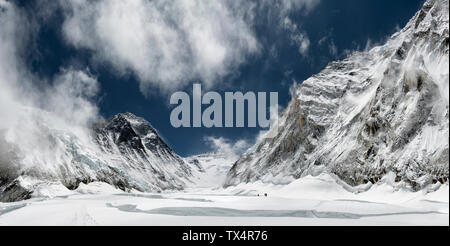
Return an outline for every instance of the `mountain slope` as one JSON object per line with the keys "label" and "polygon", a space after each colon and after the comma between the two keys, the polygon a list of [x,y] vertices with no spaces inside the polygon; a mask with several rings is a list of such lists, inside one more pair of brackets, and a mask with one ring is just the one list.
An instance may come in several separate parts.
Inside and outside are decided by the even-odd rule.
{"label": "mountain slope", "polygon": [[217,150],[212,152],[207,153],[193,156],[186,158],[186,161],[192,165],[195,172],[192,179],[195,187],[200,188],[215,188],[220,187],[223,183],[228,172],[238,157],[233,154],[225,153]]}
{"label": "mountain slope", "polygon": [[160,137],[154,128],[146,121],[129,113],[124,114],[118,114],[108,121],[97,125],[95,129],[96,135],[96,141],[102,150],[110,160],[110,165],[117,165],[130,172],[133,179],[132,183],[142,190],[183,189],[186,181],[191,175],[191,169],[188,164],[169,147]]}
{"label": "mountain slope", "polygon": [[448,178],[449,150],[448,144],[449,130],[449,55],[448,0],[428,0],[423,7],[410,21],[405,28],[392,36],[386,44],[366,52],[355,53],[343,61],[330,63],[323,71],[302,83],[298,88],[290,104],[280,117],[280,130],[275,138],[262,141],[240,158],[227,175],[225,186],[236,185],[240,183],[257,181],[286,183],[309,174],[328,172],[334,173],[348,184],[353,185],[377,181],[388,172],[394,172],[397,176],[396,181],[404,181],[410,184],[414,189],[418,189],[432,182],[446,182]]}
{"label": "mountain slope", "polygon": [[133,189],[156,192],[164,190],[179,190],[185,187],[192,175],[190,166],[167,146],[148,122],[131,114],[120,114],[107,121],[97,123],[92,131],[84,139],[82,134],[75,129],[65,128],[58,124],[58,117],[50,113],[36,109],[28,108],[19,113],[22,118],[13,128],[0,132],[0,201],[14,201],[29,198],[37,187],[54,182],[61,183],[69,189],[76,189],[80,183],[88,183],[96,181],[105,182],[123,190]]}

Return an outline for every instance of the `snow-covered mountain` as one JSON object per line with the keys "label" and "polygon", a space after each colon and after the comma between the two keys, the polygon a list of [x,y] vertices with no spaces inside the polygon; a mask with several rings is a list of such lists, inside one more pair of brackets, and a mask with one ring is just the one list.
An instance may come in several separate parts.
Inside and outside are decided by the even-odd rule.
{"label": "snow-covered mountain", "polygon": [[169,189],[183,189],[185,183],[192,175],[190,166],[164,142],[149,122],[130,113],[118,114],[108,121],[96,125],[94,130],[96,134],[96,140],[102,151],[109,159],[108,161],[110,165],[118,165],[122,170],[128,170],[132,185],[141,190],[148,190],[157,191]]}
{"label": "snow-covered mountain", "polygon": [[110,120],[98,122],[85,138],[77,129],[69,129],[58,123],[58,117],[50,113],[37,109],[27,108],[16,114],[21,115],[14,128],[0,132],[0,201],[14,201],[29,198],[37,187],[54,182],[59,183],[70,189],[76,189],[80,183],[88,183],[96,181],[101,181],[112,185],[123,190],[134,189],[151,192],[157,192],[165,190],[182,190],[190,180],[192,174],[190,165],[176,154],[172,150],[158,135],[156,131],[148,122],[129,113],[116,115]]}
{"label": "snow-covered mountain", "polygon": [[239,157],[233,154],[225,153],[219,150],[211,152],[207,153],[193,156],[186,158],[186,161],[191,164],[195,172],[192,179],[195,187],[200,188],[213,188],[220,187],[223,183],[228,172]]}
{"label": "snow-covered mountain", "polygon": [[277,183],[287,183],[310,174],[315,175],[325,172],[333,173],[350,185],[357,185],[370,182],[374,183],[387,173],[392,172],[396,174],[396,182],[404,181],[416,190],[433,182],[446,182],[448,178],[449,165],[449,0],[428,0],[421,9],[409,22],[404,29],[396,33],[383,45],[364,52],[356,52],[343,61],[330,63],[323,71],[303,82],[297,89],[294,97],[279,119],[280,130],[275,138],[263,140],[246,153],[236,162],[226,178],[225,187],[241,183],[259,181]]}

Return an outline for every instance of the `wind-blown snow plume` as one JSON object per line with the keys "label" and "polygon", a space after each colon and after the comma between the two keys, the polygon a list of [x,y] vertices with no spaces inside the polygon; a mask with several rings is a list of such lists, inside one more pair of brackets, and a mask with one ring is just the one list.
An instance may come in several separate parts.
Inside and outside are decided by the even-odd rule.
{"label": "wind-blown snow plume", "polygon": [[90,100],[96,95],[99,86],[96,79],[86,71],[80,71],[69,68],[60,70],[62,71],[50,82],[45,79],[39,78],[28,71],[24,59],[26,52],[25,48],[28,42],[33,42],[32,33],[36,32],[36,26],[31,24],[29,20],[12,3],[1,0],[0,3],[0,21],[2,25],[0,32],[1,43],[0,44],[0,90],[2,102],[0,108],[2,117],[6,118],[0,124],[1,128],[7,128],[15,125],[13,122],[21,110],[26,107],[38,108],[55,114],[71,125],[85,126],[88,121],[94,120],[97,116],[97,106]]}
{"label": "wind-blown snow plume", "polygon": [[47,171],[48,176],[56,175],[55,170],[67,152],[66,146],[58,136],[68,133],[81,142],[89,142],[89,132],[87,126],[98,118],[98,108],[92,100],[98,90],[98,81],[86,71],[79,71],[71,69],[62,69],[59,75],[51,81],[39,78],[31,73],[27,68],[23,59],[27,56],[25,48],[29,42],[33,42],[32,34],[37,31],[30,21],[13,3],[0,0],[0,22],[2,27],[0,33],[0,139],[0,187],[16,178],[25,170],[34,170],[33,172]]}

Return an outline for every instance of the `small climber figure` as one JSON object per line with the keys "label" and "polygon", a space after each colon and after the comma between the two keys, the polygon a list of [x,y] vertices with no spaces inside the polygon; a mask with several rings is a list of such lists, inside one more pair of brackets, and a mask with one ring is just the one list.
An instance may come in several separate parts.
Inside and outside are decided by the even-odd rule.
{"label": "small climber figure", "polygon": [[267,193],[264,193],[264,196],[267,197],[268,196]]}

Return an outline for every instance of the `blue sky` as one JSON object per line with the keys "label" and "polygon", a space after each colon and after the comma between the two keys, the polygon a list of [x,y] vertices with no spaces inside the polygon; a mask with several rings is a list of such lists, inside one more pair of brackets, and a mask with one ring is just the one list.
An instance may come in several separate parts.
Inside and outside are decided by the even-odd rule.
{"label": "blue sky", "polygon": [[[279,1],[247,1],[241,6],[226,5],[222,6],[201,6],[205,11],[196,13],[198,6],[186,6],[180,9],[191,11],[203,18],[185,17],[182,22],[171,25],[171,21],[177,21],[178,7],[167,13],[175,15],[168,22],[148,27],[144,21],[146,37],[140,41],[140,26],[122,26],[123,23],[112,22],[109,29],[91,29],[96,23],[89,23],[91,16],[85,15],[91,6],[58,5],[50,1],[35,2],[31,1],[11,1],[24,10],[29,19],[39,27],[30,40],[25,53],[28,69],[38,77],[50,80],[58,74],[62,68],[73,67],[87,71],[98,80],[101,88],[94,100],[102,116],[108,118],[120,112],[131,112],[148,120],[175,151],[184,157],[212,150],[211,142],[205,139],[211,137],[228,139],[232,143],[242,139],[251,144],[261,129],[253,128],[173,128],[170,123],[170,113],[173,107],[168,104],[171,92],[179,90],[191,93],[193,82],[201,83],[210,90],[221,92],[230,91],[245,91],[279,92],[279,104],[284,108],[290,100],[289,89],[295,81],[299,83],[323,69],[328,62],[344,58],[351,52],[382,43],[399,28],[403,27],[420,7],[424,0],[336,0],[293,0],[290,6],[281,5]],[[139,17],[151,18],[153,14],[162,14],[166,12],[151,12],[152,8],[148,6],[143,9],[136,3],[134,13]],[[121,39],[132,32],[129,48]],[[166,47],[164,42],[170,42],[184,36],[189,37]],[[191,50],[185,55],[178,55],[183,52],[186,39],[190,41],[186,49]],[[162,51],[161,55],[146,57],[147,52]],[[213,22],[209,26],[214,31],[202,32],[208,21]],[[78,30],[79,20],[83,20],[84,29]],[[156,61],[147,64],[147,58]],[[210,45],[208,40],[219,41]],[[206,35],[210,39],[205,40],[202,35]],[[210,13],[210,9],[220,12]],[[97,35],[98,39],[89,37]]]}

